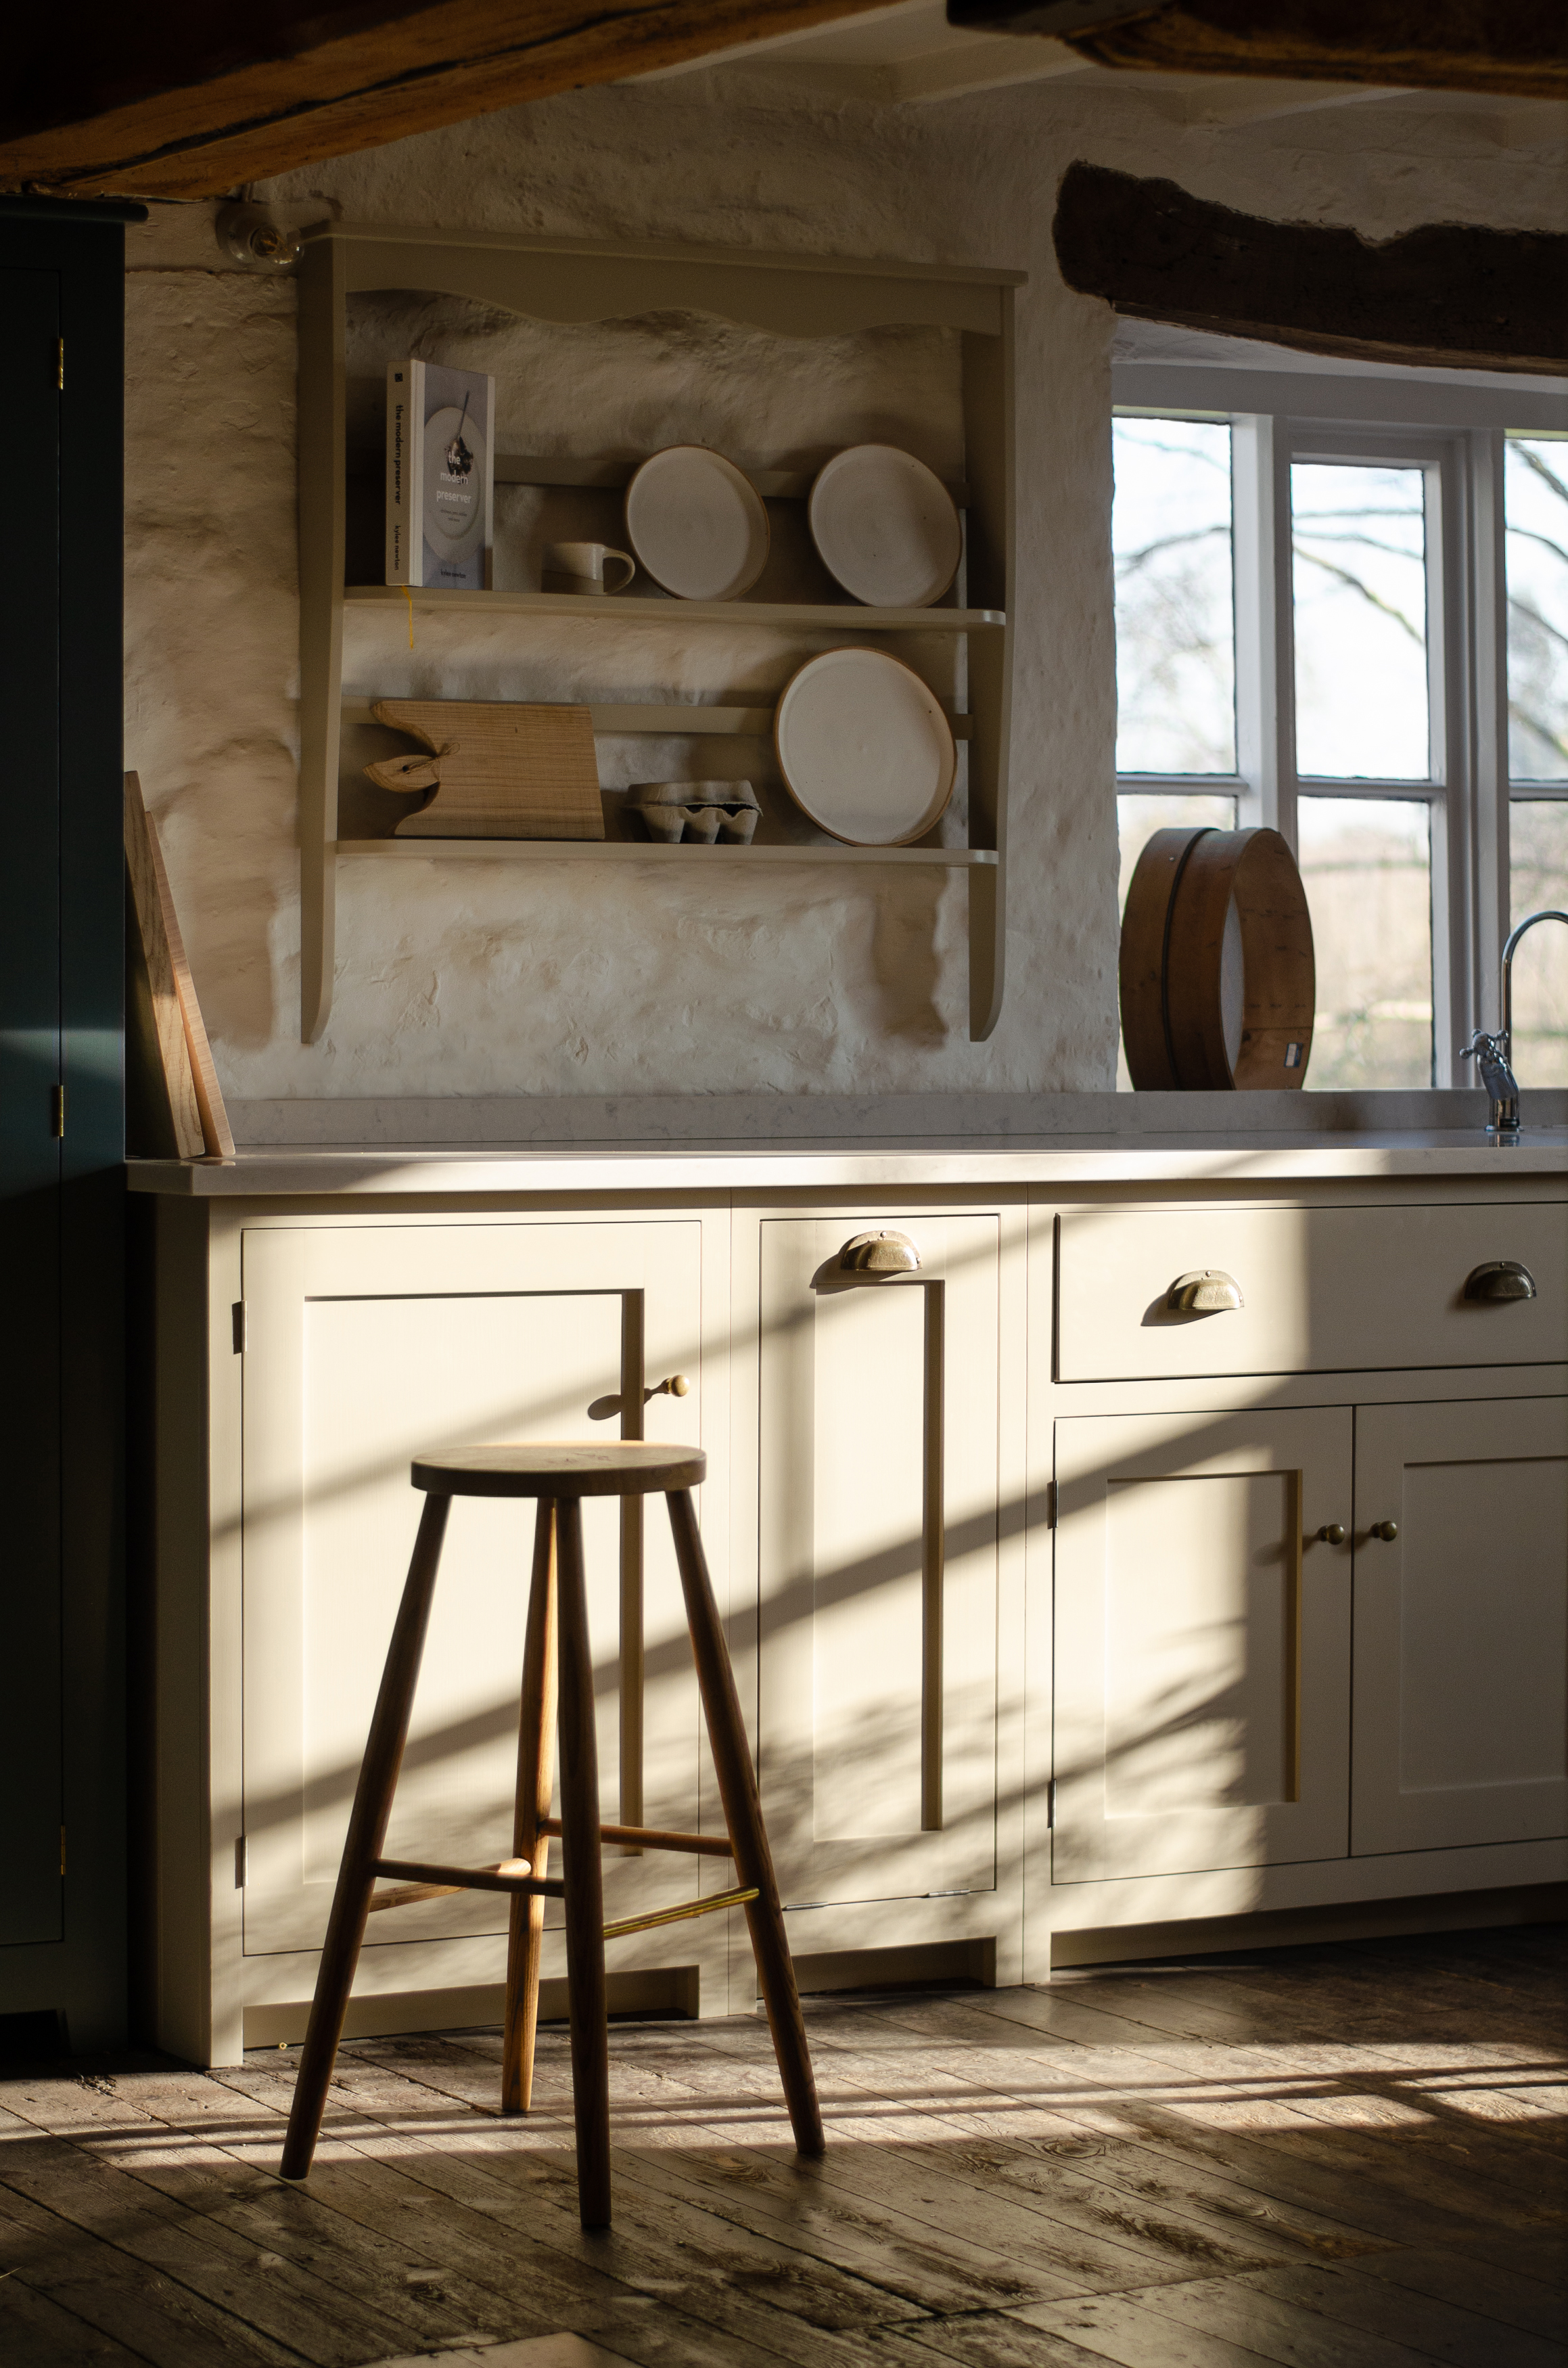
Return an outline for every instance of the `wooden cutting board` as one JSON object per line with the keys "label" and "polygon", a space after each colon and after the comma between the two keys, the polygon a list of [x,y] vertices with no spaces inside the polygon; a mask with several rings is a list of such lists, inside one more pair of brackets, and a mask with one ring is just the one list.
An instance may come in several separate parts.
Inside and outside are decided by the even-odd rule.
{"label": "wooden cutting board", "polygon": [[600,839],[606,835],[589,709],[564,705],[389,700],[372,703],[373,719],[418,741],[425,753],[368,765],[365,774],[380,787],[401,792],[435,790],[428,803],[396,825],[395,836],[433,837]]}
{"label": "wooden cutting board", "polygon": [[162,1078],[176,1156],[233,1158],[235,1147],[185,949],[154,819],[146,808],[138,773],[130,770],[124,776],[124,847],[143,970],[133,983],[131,1032],[142,1022],[142,978],[146,988],[145,1032],[153,1042],[136,1048],[144,1075],[151,1056]]}

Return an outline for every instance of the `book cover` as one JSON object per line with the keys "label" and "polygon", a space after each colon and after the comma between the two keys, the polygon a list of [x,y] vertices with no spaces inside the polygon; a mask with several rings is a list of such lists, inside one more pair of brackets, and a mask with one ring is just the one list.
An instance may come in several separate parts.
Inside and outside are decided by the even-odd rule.
{"label": "book cover", "polygon": [[492,376],[415,360],[388,366],[386,582],[460,590],[490,588],[493,570],[494,381]]}
{"label": "book cover", "polygon": [[389,585],[405,585],[419,579],[410,574],[411,549],[408,469],[412,419],[411,394],[413,373],[421,366],[406,362],[389,365],[387,386],[385,579]]}

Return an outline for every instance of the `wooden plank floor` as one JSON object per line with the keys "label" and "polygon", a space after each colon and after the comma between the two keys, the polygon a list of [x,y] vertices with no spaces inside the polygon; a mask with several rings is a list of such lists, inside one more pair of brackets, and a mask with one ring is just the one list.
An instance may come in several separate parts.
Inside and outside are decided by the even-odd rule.
{"label": "wooden plank floor", "polygon": [[12,2069],[0,2085],[0,2360],[6,2368],[248,2368],[334,2367],[500,2346],[567,2329],[643,2368],[844,2367],[1245,2368],[1259,2361],[1308,2368],[1543,2368],[1568,2361],[1568,1928],[1552,1926],[1081,1972],[1038,1989],[812,1999],[807,2013],[831,2142],[823,2164],[801,2166],[790,2147],[765,2028],[758,2021],[618,2025],[612,2036],[616,2227],[586,2237],[576,2223],[564,2033],[543,2034],[540,2105],[527,2124],[499,2118],[497,2032],[357,2042],[343,2051],[317,2166],[306,2190],[274,2176],[298,2052],[255,2054],[242,2068],[203,2075],[153,2055]]}

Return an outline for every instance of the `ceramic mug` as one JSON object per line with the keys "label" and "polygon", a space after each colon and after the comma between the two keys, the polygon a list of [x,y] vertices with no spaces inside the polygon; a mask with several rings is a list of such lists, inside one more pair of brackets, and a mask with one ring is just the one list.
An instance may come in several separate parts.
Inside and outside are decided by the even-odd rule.
{"label": "ceramic mug", "polygon": [[[626,553],[595,541],[566,541],[548,544],[545,549],[542,576],[543,590],[596,596],[616,593],[625,588],[636,572],[634,560]],[[606,582],[607,567],[625,570],[615,582]]]}

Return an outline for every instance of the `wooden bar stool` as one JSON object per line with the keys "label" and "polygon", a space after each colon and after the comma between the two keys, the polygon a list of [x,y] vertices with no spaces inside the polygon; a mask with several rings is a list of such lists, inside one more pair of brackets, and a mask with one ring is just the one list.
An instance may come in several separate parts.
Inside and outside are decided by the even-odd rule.
{"label": "wooden bar stool", "polygon": [[[608,2032],[604,1941],[630,1931],[744,1904],[792,2129],[801,2154],[824,2152],[822,2123],[783,1917],[733,1677],[689,1492],[706,1474],[700,1450],[632,1442],[485,1444],[419,1456],[411,1466],[412,1484],[426,1497],[360,1770],[283,2151],[281,2176],[300,2180],[310,2169],[369,1912],[467,1888],[507,1892],[511,1901],[502,2108],[527,2112],[530,2099],[545,1898],[563,1898],[580,2210],[585,2228],[610,2225]],[[539,1500],[524,1657],[513,1858],[483,1870],[387,1860],[381,1856],[418,1676],[450,1500],[455,1494]],[[580,1498],[665,1493],[728,1838],[605,1825],[600,1821],[592,1668],[582,1550]],[[604,1926],[601,1842],[733,1858],[741,1880],[736,1889]],[[551,1819],[550,1728],[557,1699],[562,1816]],[[563,1880],[546,1876],[550,1836],[562,1838]],[[394,1890],[375,1894],[381,1878],[396,1878]]]}

